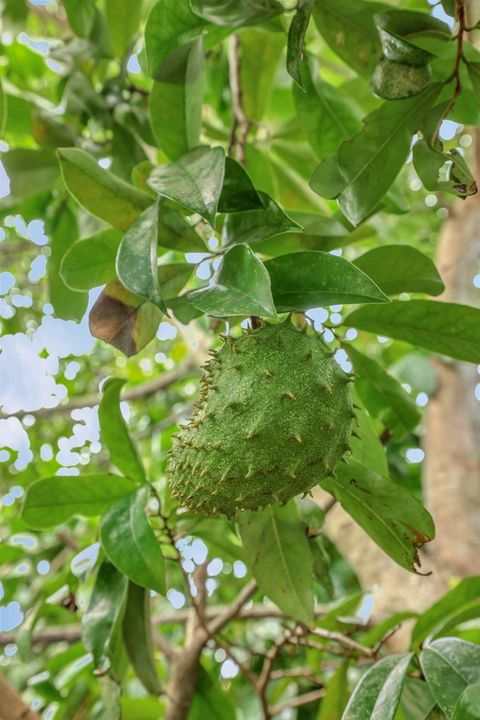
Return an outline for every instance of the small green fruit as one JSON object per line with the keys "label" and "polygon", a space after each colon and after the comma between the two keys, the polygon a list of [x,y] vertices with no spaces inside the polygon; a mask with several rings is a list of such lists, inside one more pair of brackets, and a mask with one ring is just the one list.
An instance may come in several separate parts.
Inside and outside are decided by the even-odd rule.
{"label": "small green fruit", "polygon": [[225,513],[230,516],[243,509],[254,510],[266,505],[286,502],[299,493],[306,493],[330,472],[348,449],[354,415],[349,383],[352,379],[342,371],[332,356],[332,351],[318,335],[298,330],[288,321],[280,325],[266,325],[239,338],[226,338],[224,345],[206,365],[199,402],[188,424],[177,433],[170,455],[169,468],[173,495],[187,508],[206,514]]}

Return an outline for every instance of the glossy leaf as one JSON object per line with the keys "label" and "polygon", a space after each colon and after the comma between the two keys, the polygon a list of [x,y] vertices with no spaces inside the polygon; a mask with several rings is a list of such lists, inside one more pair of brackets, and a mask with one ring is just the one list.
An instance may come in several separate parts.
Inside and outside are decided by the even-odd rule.
{"label": "glossy leaf", "polygon": [[107,229],[93,236],[75,241],[63,256],[60,267],[60,274],[67,286],[77,290],[85,290],[105,284],[115,277],[115,259],[122,236],[120,232],[114,229]]}
{"label": "glossy leaf", "polygon": [[199,144],[204,83],[204,56],[203,41],[200,37],[177,48],[156,71],[156,79],[150,97],[150,115],[153,132],[160,147],[171,160],[176,160]]}
{"label": "glossy leaf", "polygon": [[161,694],[161,684],[156,670],[155,663],[150,612],[150,591],[130,581],[128,585],[127,601],[123,621],[123,636],[129,660],[136,674],[148,692],[154,695]]}
{"label": "glossy leaf", "polygon": [[412,654],[399,654],[383,658],[368,670],[357,685],[342,716],[342,720],[393,720],[399,703],[407,671],[412,658]]}
{"label": "glossy leaf", "polygon": [[74,515],[80,515],[88,517],[99,515],[111,504],[128,495],[135,489],[134,483],[129,479],[114,475],[105,473],[78,477],[58,476],[37,480],[29,486],[26,492],[22,513],[23,520],[30,527],[38,529],[54,527],[61,524]]}
{"label": "glossy leaf", "polygon": [[60,273],[62,259],[74,243],[78,236],[77,217],[67,205],[60,205],[47,228],[51,237],[51,253],[47,266],[47,271],[49,294],[49,299],[57,316],[67,320],[75,320],[80,321],[86,311],[88,303],[88,297],[86,293],[73,290],[65,283]]}
{"label": "glossy leaf", "polygon": [[223,185],[219,201],[218,210],[220,212],[229,213],[262,208],[262,201],[250,178],[242,165],[232,158],[227,156],[225,160],[225,173]]}
{"label": "glossy leaf", "polygon": [[341,663],[338,668],[328,682],[325,692],[325,696],[322,700],[317,718],[317,720],[337,720],[341,717],[347,703],[348,697],[348,683],[347,678],[348,662],[346,661]]}
{"label": "glossy leaf", "polygon": [[155,80],[164,62],[181,44],[201,34],[205,23],[196,15],[192,11],[188,2],[179,2],[179,0],[159,0],[152,8],[148,16],[145,28],[145,46],[148,70],[148,74]]}
{"label": "glossy leaf", "polygon": [[383,551],[405,569],[414,572],[419,564],[418,549],[433,539],[435,533],[432,518],[420,502],[401,486],[352,460],[345,464],[340,463],[335,469],[336,476],[320,481],[320,486],[334,495],[348,513],[365,531]]}
{"label": "glossy leaf", "polygon": [[108,451],[112,462],[125,476],[137,483],[142,484],[146,481],[145,471],[137,451],[130,437],[127,426],[121,412],[120,405],[120,392],[126,381],[124,379],[111,377],[102,385],[102,397],[99,408],[100,435],[102,443]]}
{"label": "glossy leaf", "polygon": [[283,8],[276,0],[191,0],[190,4],[194,13],[208,21],[218,25],[235,27],[253,24],[267,20],[282,12]]}
{"label": "glossy leaf", "polygon": [[143,298],[126,290],[118,280],[113,280],[106,286],[90,311],[89,320],[89,327],[92,335],[114,346],[129,356],[137,353],[151,341],[155,335],[161,316],[160,309]]}
{"label": "glossy leaf", "polygon": [[306,34],[310,20],[314,4],[314,0],[300,0],[297,6],[296,11],[289,28],[287,48],[287,69],[290,75],[300,87],[304,87],[303,84],[300,69]]}
{"label": "glossy leaf", "polygon": [[285,255],[269,260],[265,264],[271,278],[274,301],[279,312],[294,310],[299,311],[322,305],[387,302],[388,298],[373,281],[343,258],[325,253],[312,251]]}
{"label": "glossy leaf", "polygon": [[456,359],[480,363],[480,309],[459,304],[439,302],[427,300],[410,300],[408,301],[396,301],[384,306],[366,307],[360,308],[344,318],[344,325],[395,338]]}
{"label": "glossy leaf", "polygon": [[188,296],[189,301],[204,312],[215,317],[225,317],[239,315],[253,315],[271,317],[276,317],[276,311],[272,296],[269,274],[262,263],[247,245],[236,245],[224,257],[210,285],[206,288],[191,292]]}
{"label": "glossy leaf", "polygon": [[445,286],[432,260],[414,247],[403,245],[383,245],[367,252],[355,260],[354,264],[374,280],[385,293],[389,295],[399,294],[403,292],[422,292],[431,295],[438,295],[443,292]]}
{"label": "glossy leaf", "polygon": [[163,312],[167,309],[162,298],[158,279],[157,262],[157,248],[159,233],[159,216],[161,212],[161,205],[157,202],[142,213],[125,234],[120,244],[116,260],[116,266],[117,276],[125,288],[131,292],[141,296],[155,305]]}
{"label": "glossy leaf", "polygon": [[105,13],[109,28],[111,39],[115,53],[122,58],[128,49],[137,31],[141,16],[142,6],[142,0],[138,0],[133,4],[128,0],[105,0]]}
{"label": "glossy leaf", "polygon": [[193,213],[198,213],[213,226],[222,189],[225,170],[225,155],[222,148],[199,147],[183,156],[178,162],[156,168],[152,173],[149,180],[149,184],[158,194],[171,200]]}
{"label": "glossy leaf", "polygon": [[388,60],[406,64],[412,66],[425,66],[435,56],[419,44],[417,38],[424,36],[433,37],[445,41],[451,40],[451,33],[448,25],[430,14],[404,9],[395,8],[377,14],[374,19],[379,32],[384,57]]}
{"label": "glossy leaf", "polygon": [[298,116],[306,138],[319,159],[326,158],[337,150],[341,142],[355,135],[361,128],[361,113],[351,98],[343,93],[341,88],[336,88],[320,78],[318,64],[304,62],[302,69],[303,91],[300,87],[294,86],[293,95]]}
{"label": "glossy leaf", "polygon": [[277,235],[301,229],[299,225],[286,215],[276,202],[265,193],[259,191],[262,207],[261,209],[230,213],[227,217],[224,226],[225,237],[228,245],[245,243],[250,245],[260,242]]}
{"label": "glossy leaf", "polygon": [[307,539],[294,502],[291,502],[283,507],[271,506],[256,512],[242,512],[239,516],[239,526],[247,563],[258,584],[260,591],[267,595],[287,614],[308,624],[312,622],[313,614],[312,557]]}
{"label": "glossy leaf", "polygon": [[459,699],[455,707],[452,720],[480,720],[480,683],[476,683],[466,687]]}
{"label": "glossy leaf", "polygon": [[467,606],[471,602],[480,599],[480,577],[474,576],[463,579],[452,589],[436,602],[421,615],[412,631],[412,646],[417,649],[425,640],[433,637],[440,632],[452,615],[455,615],[463,606]]}
{"label": "glossy leaf", "polygon": [[165,578],[165,562],[158,542],[148,522],[145,509],[148,500],[149,490],[148,486],[142,486],[134,493],[111,506],[101,519],[100,528],[101,541],[107,555],[116,568],[136,584],[146,588],[154,590],[163,595],[166,591]]}
{"label": "glossy leaf", "polygon": [[379,363],[356,350],[353,346],[348,345],[347,350],[355,371],[358,375],[356,387],[361,399],[371,414],[377,417],[382,423],[396,434],[402,436],[407,432],[412,430],[418,425],[421,416],[412,397],[402,388],[401,384],[382,367]]}
{"label": "glossy leaf", "polygon": [[316,0],[313,16],[318,30],[328,45],[335,53],[358,73],[370,77],[377,59],[381,54],[381,45],[377,30],[374,23],[374,17],[376,13],[386,10],[388,6],[376,2],[360,3],[355,0]]}
{"label": "glossy leaf", "polygon": [[94,158],[85,152],[75,148],[64,148],[57,151],[64,181],[67,188],[77,202],[88,212],[121,230],[126,231],[140,214],[145,209],[153,202],[151,197],[120,179],[107,170],[101,169]]}
{"label": "glossy leaf", "polygon": [[82,641],[88,651],[92,653],[94,668],[102,674],[110,670],[112,654],[115,650],[113,646],[115,642],[114,635],[122,621],[124,612],[127,588],[127,581],[108,560],[104,560],[99,567],[89,604],[82,625]]}
{"label": "glossy leaf", "polygon": [[452,718],[456,704],[467,686],[480,682],[480,646],[460,639],[447,637],[436,640],[425,647],[420,654],[420,662],[423,673],[434,697],[438,705],[448,718]]}

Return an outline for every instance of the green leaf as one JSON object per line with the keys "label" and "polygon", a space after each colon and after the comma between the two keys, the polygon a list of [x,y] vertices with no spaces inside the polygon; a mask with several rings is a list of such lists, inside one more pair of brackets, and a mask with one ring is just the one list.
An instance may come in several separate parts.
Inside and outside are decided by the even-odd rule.
{"label": "green leaf", "polygon": [[136,674],[148,692],[158,696],[161,692],[161,686],[156,669],[155,663],[150,612],[150,591],[130,581],[128,585],[127,603],[123,620],[123,635],[128,657]]}
{"label": "green leaf", "polygon": [[240,84],[242,95],[243,110],[248,119],[258,122],[262,120],[268,107],[272,92],[279,60],[284,47],[284,38],[282,33],[273,33],[258,29],[250,29],[242,32],[239,37],[241,58],[240,67]]}
{"label": "green leaf", "polygon": [[237,245],[227,252],[220,265],[210,286],[192,292],[187,295],[189,301],[204,312],[215,317],[225,317],[239,315],[257,315],[261,317],[276,317],[276,311],[272,296],[269,274],[262,263],[247,245]]}
{"label": "green leaf", "polygon": [[63,256],[60,267],[60,274],[66,285],[76,290],[85,290],[105,284],[115,277],[115,261],[122,234],[116,229],[107,229],[92,236],[75,241]]}
{"label": "green leaf", "polygon": [[135,488],[134,483],[129,479],[114,475],[104,473],[80,477],[56,476],[36,481],[29,486],[26,492],[22,513],[23,520],[30,527],[37,529],[49,528],[61,524],[74,515],[79,515],[90,517],[101,514],[109,505],[130,494]]}
{"label": "green leaf", "polygon": [[215,24],[223,26],[231,26],[236,27],[258,23],[272,18],[283,11],[282,6],[275,0],[190,0],[190,2],[193,12],[199,16]]}
{"label": "green leaf", "polygon": [[412,133],[418,128],[424,115],[431,107],[441,89],[440,85],[435,84],[413,98],[384,103],[381,107],[366,117],[363,130],[353,138],[343,143],[338,150],[337,159],[339,171],[345,182],[345,186],[340,193],[338,200],[340,207],[352,224],[357,225],[372,212],[393,183],[410,152]]}
{"label": "green leaf", "polygon": [[150,115],[153,132],[160,147],[170,159],[176,160],[189,150],[199,145],[204,84],[204,58],[203,39],[200,37],[177,48],[163,63],[156,72],[156,79],[150,95]]}
{"label": "green leaf", "polygon": [[347,678],[348,662],[341,663],[337,670],[329,680],[325,690],[325,696],[321,702],[317,720],[339,720],[341,717],[347,703],[348,697],[348,683]]}
{"label": "green leaf", "polygon": [[142,0],[138,0],[133,4],[128,0],[105,0],[105,13],[115,54],[123,58],[125,54],[132,42],[137,31],[140,22],[142,7]]}
{"label": "green leaf", "polygon": [[213,226],[222,189],[225,170],[225,154],[222,148],[199,147],[183,156],[178,162],[156,168],[152,173],[149,180],[149,185],[160,195],[174,201],[192,213],[198,213]]}
{"label": "green leaf", "polygon": [[438,634],[453,615],[460,611],[463,606],[467,606],[472,601],[480,599],[480,577],[475,576],[465,578],[421,615],[412,631],[412,648],[417,649],[427,639],[434,637]]}
{"label": "green leaf", "polygon": [[394,301],[388,305],[359,308],[344,319],[344,325],[395,338],[447,356],[476,363],[480,363],[480,309],[459,304],[439,302],[428,300],[411,300],[407,301]]}
{"label": "green leaf", "polygon": [[47,271],[49,294],[49,298],[56,316],[64,319],[81,320],[87,308],[88,302],[88,295],[83,292],[78,292],[67,287],[61,275],[60,270],[62,259],[74,242],[78,235],[77,218],[67,205],[61,205],[55,213],[49,224],[48,231],[51,238],[51,253],[47,266]]}
{"label": "green leaf", "polygon": [[412,66],[424,66],[432,60],[435,56],[418,44],[418,38],[425,36],[446,41],[451,39],[450,27],[445,23],[429,14],[405,9],[390,9],[386,11],[376,14],[374,20],[379,32],[384,57],[388,60],[406,64]]}
{"label": "green leaf", "polygon": [[63,0],[63,6],[65,10],[69,24],[75,34],[79,37],[84,38],[88,38],[92,31],[96,14],[94,0],[83,0],[81,3],[76,0]]}
{"label": "green leaf", "polygon": [[376,361],[362,354],[349,344],[346,348],[358,378],[356,382],[356,387],[361,399],[371,414],[378,418],[388,428],[401,437],[407,432],[413,430],[419,423],[421,416],[414,401],[402,387],[400,383],[393,377]]}
{"label": "green leaf", "polygon": [[455,148],[445,153],[432,147],[423,139],[418,139],[413,148],[413,161],[415,169],[425,188],[429,190],[448,192],[460,197],[464,198],[477,192],[477,185],[470,169],[461,154]]}
{"label": "green leaf", "polygon": [[247,563],[261,590],[287,614],[310,625],[313,621],[312,558],[308,541],[294,501],[282,507],[270,506],[256,512],[242,512],[239,516],[239,526]]}
{"label": "green leaf", "polygon": [[1,160],[10,181],[10,195],[1,199],[1,205],[10,204],[49,190],[55,183],[58,177],[58,166],[53,151],[49,149],[42,149],[38,150],[17,148],[2,154]]}
{"label": "green leaf", "polygon": [[120,179],[107,170],[101,169],[93,157],[81,150],[74,148],[57,149],[57,153],[65,185],[76,201],[88,212],[121,230],[126,231],[140,214],[145,209],[153,202],[151,197]]}
{"label": "green leaf", "polygon": [[166,59],[182,44],[200,35],[205,24],[190,8],[189,3],[177,0],[159,0],[153,7],[147,18],[144,34],[148,73],[153,79],[157,79],[158,73]]}
{"label": "green leaf", "polygon": [[7,115],[7,98],[4,92],[3,88],[3,84],[0,77],[0,133],[3,132],[5,126]]}
{"label": "green leaf", "polygon": [[204,720],[206,717],[209,720],[236,720],[237,716],[231,700],[226,692],[221,688],[217,679],[218,675],[215,671],[208,673],[201,665],[200,667],[191,708],[188,720]]}
{"label": "green leaf", "polygon": [[115,636],[122,621],[124,612],[127,588],[127,581],[110,562],[104,559],[99,568],[86,614],[83,619],[82,628],[82,641],[86,649],[92,653],[94,668],[102,674],[110,670],[112,659],[115,653],[114,645],[116,641]]}
{"label": "green leaf", "polygon": [[103,707],[103,715],[102,720],[122,720],[120,703],[122,690],[120,683],[118,682],[109,675],[104,675],[99,678],[100,694]]}
{"label": "green leaf", "polygon": [[350,461],[346,464],[340,463],[335,469],[336,476],[320,481],[321,487],[333,494],[351,516],[385,553],[407,570],[415,572],[415,565],[419,565],[418,549],[434,538],[434,525],[430,515],[420,502],[401,486],[354,461]]}
{"label": "green leaf", "polygon": [[470,79],[474,89],[476,93],[480,93],[480,62],[468,62],[467,67]]}
{"label": "green leaf", "polygon": [[300,87],[304,87],[302,80],[300,68],[303,54],[306,33],[307,31],[315,0],[300,0],[297,6],[296,11],[289,28],[287,48],[287,70],[291,76]]}
{"label": "green leaf", "polygon": [[275,201],[263,192],[259,191],[258,194],[261,200],[262,209],[230,213],[225,220],[224,230],[227,245],[240,244],[252,244],[263,241],[271,237],[300,229],[300,226],[288,217]]}
{"label": "green leaf", "polygon": [[[350,442],[352,453],[352,459],[361,464],[371,469],[380,475],[388,476],[388,465],[384,447],[380,441],[371,417],[367,413],[364,409],[361,408],[356,410],[357,421],[355,425],[355,430],[358,437],[352,435]],[[358,397],[354,397],[356,406],[360,401]]]}
{"label": "green leaf", "polygon": [[326,253],[313,251],[279,256],[264,263],[271,277],[272,292],[278,312],[306,310],[313,307],[340,304],[389,302],[387,297],[365,274],[343,258]]}
{"label": "green leaf", "polygon": [[139,484],[143,484],[146,480],[145,471],[137,451],[131,439],[120,409],[120,392],[126,381],[124,379],[111,377],[105,381],[102,387],[102,397],[99,408],[100,435],[102,443],[108,450],[112,463],[128,478]]}
{"label": "green leaf", "polygon": [[158,328],[161,316],[160,309],[143,298],[130,292],[117,280],[113,280],[106,286],[90,311],[89,320],[89,328],[93,336],[116,347],[128,356],[138,353],[153,339]]}
{"label": "green leaf", "polygon": [[398,706],[407,671],[412,658],[412,653],[393,655],[384,658],[371,667],[364,675],[356,687],[342,716],[342,720],[393,720]]}
{"label": "green leaf", "polygon": [[341,142],[353,136],[361,130],[361,113],[350,96],[345,95],[341,89],[334,87],[320,78],[317,62],[304,62],[302,69],[302,76],[304,91],[298,86],[293,86],[293,96],[300,124],[306,138],[319,160],[326,158],[337,150]]}
{"label": "green leaf", "polygon": [[120,244],[116,260],[116,269],[118,278],[127,290],[143,297],[158,307],[163,313],[167,310],[162,298],[158,279],[157,260],[157,248],[159,233],[159,216],[162,212],[161,203],[157,202],[142,213],[125,234]]}
{"label": "green leaf", "polygon": [[142,486],[134,493],[116,503],[103,515],[100,525],[100,531],[101,541],[107,555],[116,568],[136,584],[164,595],[166,591],[165,576],[165,562],[158,542],[148,522],[145,510],[149,495],[149,486]]}
{"label": "green leaf", "polygon": [[459,699],[455,707],[452,720],[480,720],[480,683],[476,683],[466,687]]}
{"label": "green leaf", "polygon": [[360,3],[356,0],[316,0],[314,8],[314,19],[318,30],[330,48],[359,74],[370,76],[372,72],[377,59],[381,53],[381,46],[373,16],[389,7],[377,2]]}
{"label": "green leaf", "polygon": [[438,705],[448,718],[452,718],[456,704],[467,686],[480,682],[480,646],[457,638],[441,638],[431,643],[423,649],[420,655],[420,664],[426,680]]}
{"label": "green leaf", "polygon": [[158,234],[158,244],[163,247],[169,248],[181,252],[192,252],[196,251],[205,252],[206,248],[205,244],[201,238],[183,216],[174,208],[169,205],[168,201],[163,201],[160,208]]}
{"label": "green leaf", "polygon": [[[398,716],[398,720],[436,720],[444,720],[444,716],[439,711],[438,715],[434,714],[436,705],[435,701],[426,682],[415,679],[407,676],[401,698]],[[397,715],[394,719],[397,720]]]}
{"label": "green leaf", "polygon": [[250,178],[242,165],[228,155],[225,159],[225,173],[223,185],[219,201],[218,208],[219,212],[227,213],[238,212],[260,208],[262,207],[262,201]]}
{"label": "green leaf", "polygon": [[193,264],[183,263],[172,263],[158,266],[158,277],[161,291],[167,299],[176,297],[183,289],[193,272],[194,268]]}
{"label": "green leaf", "polygon": [[420,93],[430,84],[432,77],[431,68],[427,65],[412,65],[394,61],[382,57],[378,62],[371,80],[371,87],[374,93],[379,97],[389,100],[396,100],[408,98],[416,95]]}
{"label": "green leaf", "polygon": [[393,295],[405,292],[422,292],[431,295],[439,295],[446,288],[432,260],[414,247],[406,245],[384,245],[369,251],[356,259],[353,263],[369,276],[387,295]]}

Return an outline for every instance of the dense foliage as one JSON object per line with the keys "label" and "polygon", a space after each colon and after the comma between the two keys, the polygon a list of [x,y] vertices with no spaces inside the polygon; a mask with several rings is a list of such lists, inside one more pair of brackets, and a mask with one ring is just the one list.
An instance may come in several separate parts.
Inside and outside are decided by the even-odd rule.
{"label": "dense foliage", "polygon": [[[344,720],[466,720],[480,717],[480,577],[456,579],[450,592],[421,615],[405,612],[371,623],[368,599],[354,571],[321,529],[326,515],[337,502],[392,560],[409,572],[419,572],[421,548],[435,537],[434,521],[423,504],[419,457],[423,409],[436,385],[430,354],[480,364],[480,309],[435,299],[445,288],[433,261],[438,230],[453,207],[478,191],[468,158],[473,132],[463,127],[480,125],[480,52],[475,49],[475,14],[464,0],[377,2],[362,0],[76,0],[37,2],[3,0],[0,118],[5,191],[0,202],[3,242],[0,360],[4,374],[2,477],[3,504],[2,589],[5,677],[45,720],[253,719]],[[350,451],[333,468],[324,460],[313,495],[292,500],[287,488],[262,509],[208,517],[201,507],[218,511],[215,485],[227,466],[251,488],[247,456],[298,476],[289,464],[297,453],[302,473],[318,443],[328,460],[331,415],[352,407],[320,376],[321,403],[299,373],[295,340],[271,384],[284,407],[247,452],[242,415],[234,408],[242,385],[229,378],[223,416],[208,433],[229,456],[213,469],[211,457],[188,454],[188,491],[176,489],[190,510],[171,494],[166,467],[173,434],[192,412],[207,355],[222,346],[232,364],[239,335],[254,337],[267,324],[291,323],[307,345],[321,332],[322,354],[348,374],[329,368],[330,377],[351,379],[355,419]],[[256,394],[249,378],[247,420],[268,425],[269,368]],[[400,623],[414,619],[409,652],[389,653],[388,640]],[[294,429],[280,449],[273,433],[283,427],[293,401],[301,435]],[[0,711],[9,720],[20,716],[23,701],[15,694]],[[262,479],[262,506],[279,479]],[[301,392],[297,397],[287,383],[295,376]],[[255,356],[243,361],[254,376]],[[16,372],[16,391],[6,366]],[[201,481],[206,468],[214,480]]]}

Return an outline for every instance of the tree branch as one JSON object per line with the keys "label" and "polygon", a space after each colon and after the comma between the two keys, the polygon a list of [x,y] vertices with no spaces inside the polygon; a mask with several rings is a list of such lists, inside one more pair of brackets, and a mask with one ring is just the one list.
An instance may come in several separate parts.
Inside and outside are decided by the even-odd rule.
{"label": "tree branch", "polygon": [[237,598],[231,605],[227,606],[223,612],[218,613],[208,629],[209,635],[213,635],[221,630],[231,619],[239,614],[243,605],[247,603],[257,590],[257,585],[254,579],[252,580],[242,589]]}
{"label": "tree branch", "polygon": [[41,720],[41,717],[26,704],[20,695],[13,687],[4,676],[0,675],[0,717],[4,720]]}
{"label": "tree branch", "polygon": [[269,712],[271,716],[279,714],[285,710],[291,708],[297,708],[317,701],[325,696],[325,689],[318,689],[286,700],[270,708]]}
{"label": "tree branch", "polygon": [[236,157],[239,163],[245,164],[245,148],[251,123],[244,110],[240,76],[240,44],[238,36],[235,33],[231,38],[228,52],[229,74],[229,79],[232,101],[232,108],[234,120],[228,146],[228,154],[231,154],[234,148],[236,149]]}

